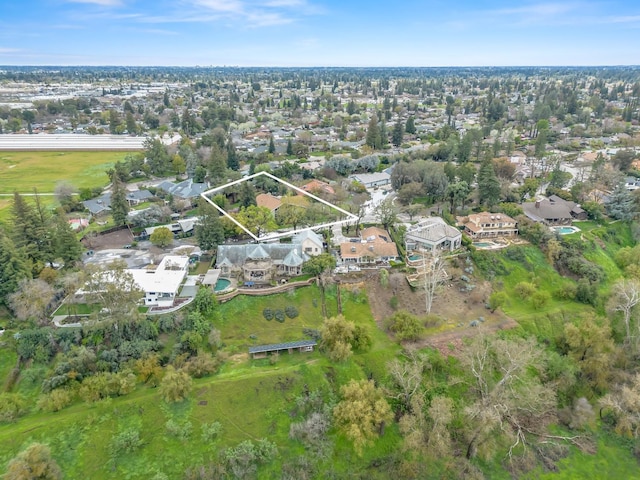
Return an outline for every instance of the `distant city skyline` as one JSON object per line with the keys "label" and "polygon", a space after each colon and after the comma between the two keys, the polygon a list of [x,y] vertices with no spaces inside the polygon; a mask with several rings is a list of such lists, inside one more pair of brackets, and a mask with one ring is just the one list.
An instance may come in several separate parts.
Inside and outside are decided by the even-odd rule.
{"label": "distant city skyline", "polygon": [[413,0],[394,2],[366,0],[31,0],[27,2],[0,0],[0,64],[7,65],[253,66],[284,67],[336,66],[340,67],[447,66],[509,66],[640,65],[640,4],[637,0],[516,2],[498,0],[427,1]]}

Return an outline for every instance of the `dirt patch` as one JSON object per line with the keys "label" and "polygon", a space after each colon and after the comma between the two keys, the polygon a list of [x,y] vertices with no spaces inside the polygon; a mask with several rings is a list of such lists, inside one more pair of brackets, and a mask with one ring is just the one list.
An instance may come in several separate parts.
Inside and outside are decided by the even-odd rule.
{"label": "dirt patch", "polygon": [[[405,345],[410,348],[430,346],[438,349],[445,355],[454,355],[462,344],[462,339],[476,334],[480,328],[486,331],[494,331],[516,327],[517,323],[500,311],[492,313],[485,306],[492,289],[490,282],[478,280],[472,277],[470,282],[476,286],[471,292],[464,291],[467,282],[463,282],[460,277],[463,272],[454,266],[446,270],[452,279],[442,286],[435,296],[431,312],[442,319],[441,325],[432,333],[419,342]],[[373,316],[380,328],[384,328],[384,320],[398,310],[405,310],[417,316],[424,316],[426,312],[425,292],[418,289],[413,289],[407,282],[404,274],[399,272],[391,273],[388,286],[384,287],[379,282],[379,272],[375,271],[362,272],[361,281],[366,282],[366,289]]]}
{"label": "dirt patch", "polygon": [[124,246],[133,242],[133,236],[128,228],[105,234],[89,234],[84,237],[82,241],[86,248],[97,251],[107,249],[123,248]]}

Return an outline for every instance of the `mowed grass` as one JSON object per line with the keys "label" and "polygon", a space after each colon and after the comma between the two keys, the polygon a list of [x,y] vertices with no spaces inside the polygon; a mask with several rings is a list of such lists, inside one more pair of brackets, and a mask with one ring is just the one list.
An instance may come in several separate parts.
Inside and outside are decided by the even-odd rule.
{"label": "mowed grass", "polygon": [[0,193],[11,194],[16,191],[20,193],[32,193],[35,187],[40,193],[53,193],[57,183],[62,180],[67,181],[77,188],[89,188],[105,186],[109,180],[105,172],[119,160],[123,160],[128,153],[124,152],[0,152]]}

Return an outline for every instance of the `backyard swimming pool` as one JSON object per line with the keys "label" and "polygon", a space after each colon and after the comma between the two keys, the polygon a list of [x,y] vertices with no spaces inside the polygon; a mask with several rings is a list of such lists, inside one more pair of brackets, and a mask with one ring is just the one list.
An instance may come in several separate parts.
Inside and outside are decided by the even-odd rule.
{"label": "backyard swimming pool", "polygon": [[561,235],[566,235],[576,233],[580,231],[581,230],[577,227],[573,226],[563,226],[559,227],[552,227],[552,231],[559,233]]}
{"label": "backyard swimming pool", "polygon": [[229,287],[231,283],[229,280],[225,279],[218,279],[214,288],[214,292],[219,292],[223,291]]}

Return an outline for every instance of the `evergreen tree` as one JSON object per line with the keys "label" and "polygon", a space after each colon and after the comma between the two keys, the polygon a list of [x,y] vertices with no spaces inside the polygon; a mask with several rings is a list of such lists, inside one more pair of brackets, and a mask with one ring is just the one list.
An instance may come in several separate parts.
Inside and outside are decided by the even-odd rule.
{"label": "evergreen tree", "polygon": [[407,119],[405,129],[406,133],[411,134],[415,134],[416,132],[414,117],[412,116]]}
{"label": "evergreen tree", "polygon": [[388,133],[386,127],[386,123],[384,119],[380,122],[379,132],[380,130],[380,142],[378,147],[376,148],[385,148],[388,144]]}
{"label": "evergreen tree", "polygon": [[365,141],[366,145],[374,149],[380,148],[381,141],[380,130],[378,124],[378,117],[374,114],[371,118],[369,122]]}
{"label": "evergreen tree", "polygon": [[118,175],[114,175],[113,177],[111,197],[111,208],[113,220],[116,225],[125,225],[127,222],[127,215],[129,211],[129,205],[126,196],[126,188]]}
{"label": "evergreen tree", "polygon": [[500,198],[501,188],[500,183],[495,172],[493,164],[490,160],[487,160],[482,163],[478,173],[478,180],[479,200],[481,204],[484,204],[490,207],[498,203]]}
{"label": "evergreen tree", "polygon": [[256,192],[254,187],[248,182],[243,182],[240,189],[240,205],[245,208],[252,205],[256,205]]}
{"label": "evergreen tree", "polygon": [[288,139],[286,153],[289,156],[293,155],[293,149],[292,140],[290,139]]}
{"label": "evergreen tree", "polygon": [[199,222],[195,228],[195,234],[200,248],[204,251],[212,250],[225,241],[224,228],[220,218],[220,214],[218,210],[207,202],[201,199],[198,209]]}
{"label": "evergreen tree", "polygon": [[394,126],[394,128],[392,134],[392,144],[397,147],[398,147],[402,144],[403,138],[404,128],[401,121],[399,119]]}
{"label": "evergreen tree", "polygon": [[31,278],[31,272],[29,268],[27,258],[21,250],[17,249],[13,241],[0,230],[0,303],[6,303],[7,296],[17,290],[19,285],[20,280]]}
{"label": "evergreen tree", "polygon": [[43,268],[45,263],[51,260],[50,236],[46,232],[41,220],[41,214],[44,215],[44,212],[37,212],[36,208],[28,203],[21,195],[16,192],[14,198],[11,210],[13,227],[13,236],[16,247],[23,249],[26,253],[27,257],[31,260],[33,272],[37,273]]}
{"label": "evergreen tree", "polygon": [[211,148],[211,152],[209,160],[209,174],[213,180],[218,180],[224,178],[226,170],[227,164],[226,152],[219,147],[217,143],[214,143]]}
{"label": "evergreen tree", "polygon": [[625,186],[623,182],[619,183],[611,194],[609,201],[606,205],[606,213],[612,218],[617,220],[628,221],[632,220],[636,214],[634,201],[631,193]]}
{"label": "evergreen tree", "polygon": [[273,136],[271,136],[270,139],[268,149],[268,153],[273,155],[274,154],[276,153],[276,149]]}
{"label": "evergreen tree", "polygon": [[227,143],[227,167],[231,170],[238,171],[240,167],[238,157],[235,146],[230,139]]}
{"label": "evergreen tree", "polygon": [[82,252],[82,247],[70,225],[62,209],[58,209],[53,220],[53,229],[54,233],[56,258],[61,258],[66,269],[72,266],[81,259]]}

